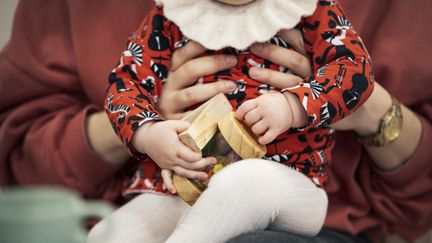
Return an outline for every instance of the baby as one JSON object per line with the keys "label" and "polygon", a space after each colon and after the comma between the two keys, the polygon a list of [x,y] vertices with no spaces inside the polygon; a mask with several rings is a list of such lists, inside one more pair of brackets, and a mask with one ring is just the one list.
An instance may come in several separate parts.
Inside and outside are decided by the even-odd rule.
{"label": "baby", "polygon": [[[141,161],[130,167],[132,172],[125,184],[124,195],[128,197],[147,192],[176,193],[169,179],[164,186],[160,169],[167,179],[174,167],[180,172],[186,168],[201,169],[215,162],[213,158],[201,159],[199,155],[192,155],[176,136],[188,126],[184,121],[164,120],[156,106],[163,85],[167,79],[172,54],[191,40],[198,42],[209,50],[205,55],[228,54],[237,56],[235,68],[199,78],[195,84],[214,82],[221,79],[236,81],[237,87],[235,91],[227,95],[239,119],[256,134],[260,143],[268,145],[265,159],[286,165],[297,174],[306,175],[304,184],[310,184],[322,193],[327,179],[326,167],[331,160],[331,151],[334,141],[332,131],[326,126],[354,112],[368,97],[373,90],[373,75],[369,56],[360,38],[353,29],[336,0],[235,0],[161,0],[132,36],[118,66],[110,75],[105,108],[116,132],[134,157]],[[255,81],[248,73],[253,66],[289,73],[287,69],[255,55],[248,48],[255,43],[269,42],[284,48],[292,48],[276,33],[294,28],[302,32],[306,50],[313,72],[299,84],[282,90]],[[318,228],[299,232],[307,234],[316,234],[322,225],[323,217]],[[321,197],[316,204],[327,206],[327,197]],[[290,198],[301,197],[293,194]]]}

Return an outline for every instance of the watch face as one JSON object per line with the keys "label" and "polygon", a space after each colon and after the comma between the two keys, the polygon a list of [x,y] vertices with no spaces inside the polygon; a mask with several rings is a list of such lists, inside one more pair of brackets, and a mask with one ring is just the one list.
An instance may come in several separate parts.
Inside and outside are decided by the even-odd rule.
{"label": "watch face", "polygon": [[401,119],[398,117],[393,116],[388,122],[383,132],[383,134],[384,138],[388,141],[392,141],[398,137],[400,133],[402,125],[402,119]]}

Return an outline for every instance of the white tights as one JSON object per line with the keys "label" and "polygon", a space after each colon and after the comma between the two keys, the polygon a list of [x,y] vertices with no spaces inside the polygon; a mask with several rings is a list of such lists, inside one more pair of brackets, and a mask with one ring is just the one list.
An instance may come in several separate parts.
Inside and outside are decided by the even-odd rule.
{"label": "white tights", "polygon": [[224,242],[241,234],[264,229],[268,227],[276,230],[313,236],[319,232],[323,224],[327,209],[327,197],[324,191],[318,188],[304,175],[283,165],[273,162],[257,159],[252,159],[234,163],[213,176],[206,191],[202,194],[194,206],[190,207],[178,197],[174,196],[145,193],[139,196],[96,225],[90,232],[87,243],[155,243],[166,242],[170,243],[197,242]]}

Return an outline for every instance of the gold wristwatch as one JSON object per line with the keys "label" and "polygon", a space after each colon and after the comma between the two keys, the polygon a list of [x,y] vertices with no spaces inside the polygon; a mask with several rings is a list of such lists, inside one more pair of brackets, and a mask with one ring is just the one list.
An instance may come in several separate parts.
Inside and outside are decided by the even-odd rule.
{"label": "gold wristwatch", "polygon": [[384,115],[381,119],[379,125],[379,129],[377,133],[367,136],[359,137],[359,141],[363,144],[367,146],[378,147],[383,147],[389,144],[398,138],[400,134],[402,128],[403,120],[403,116],[401,110],[401,106],[395,97],[392,96],[392,105],[388,111]]}

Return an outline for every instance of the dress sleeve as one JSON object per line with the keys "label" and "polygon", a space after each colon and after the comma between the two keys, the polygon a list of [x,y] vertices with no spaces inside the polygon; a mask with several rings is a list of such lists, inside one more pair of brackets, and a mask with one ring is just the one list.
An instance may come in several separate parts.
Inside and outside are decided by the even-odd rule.
{"label": "dress sleeve", "polygon": [[83,90],[78,77],[73,45],[70,30],[69,9],[66,1],[47,0],[43,1],[21,1],[17,7],[11,39],[0,54],[0,182],[0,186],[17,185],[53,184],[66,186],[77,190],[87,197],[102,197],[113,200],[119,193],[121,184],[119,180],[115,180],[113,175],[119,170],[119,166],[111,166],[92,150],[87,140],[85,129],[85,120],[88,114],[98,111],[100,107],[91,103]]}
{"label": "dress sleeve", "polygon": [[295,94],[299,99],[307,113],[308,119],[308,123],[305,127],[313,127],[326,126],[339,120],[355,111],[369,96],[373,89],[373,77],[370,57],[357,33],[353,30],[351,25],[341,8],[337,0],[321,0],[312,16],[303,19],[301,26],[305,44],[305,48],[309,55],[313,69],[313,75],[305,79],[298,85],[285,89]]}
{"label": "dress sleeve", "polygon": [[155,105],[163,84],[166,80],[171,56],[171,38],[169,38],[169,32],[170,24],[163,15],[161,8],[155,7],[133,35],[129,37],[126,50],[122,54],[119,64],[109,75],[109,86],[106,93],[105,108],[114,129],[116,133],[128,148],[131,155],[138,159],[143,159],[144,155],[135,150],[131,144],[132,137],[137,129],[145,123],[151,121],[160,121],[162,118]]}

